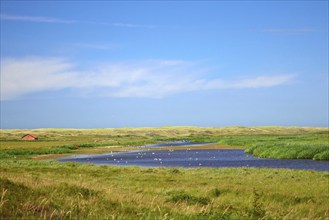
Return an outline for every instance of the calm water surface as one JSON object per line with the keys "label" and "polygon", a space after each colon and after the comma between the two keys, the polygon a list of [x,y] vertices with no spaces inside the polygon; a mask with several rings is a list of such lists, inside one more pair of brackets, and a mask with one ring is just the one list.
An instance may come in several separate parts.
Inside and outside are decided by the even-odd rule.
{"label": "calm water surface", "polygon": [[59,161],[65,162],[69,161],[83,163],[91,163],[99,165],[115,165],[128,166],[157,167],[247,167],[270,168],[283,168],[308,170],[325,171],[329,171],[329,161],[319,161],[296,159],[275,159],[257,158],[245,153],[244,150],[237,150],[217,149],[213,150],[205,149],[203,150],[190,148],[192,150],[152,150],[123,152],[98,155],[78,155],[59,159]]}
{"label": "calm water surface", "polygon": [[176,148],[183,147],[187,147],[185,146],[191,147],[204,146],[213,144],[217,144],[213,142],[193,142],[184,140],[182,141],[164,141],[154,144],[148,144],[144,146],[141,146],[141,148],[155,148],[172,147],[178,147]]}

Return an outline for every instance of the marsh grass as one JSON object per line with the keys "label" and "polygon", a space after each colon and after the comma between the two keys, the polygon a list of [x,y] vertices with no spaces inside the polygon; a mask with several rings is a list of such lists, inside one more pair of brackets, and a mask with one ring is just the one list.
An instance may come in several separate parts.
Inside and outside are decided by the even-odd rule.
{"label": "marsh grass", "polygon": [[95,165],[24,160],[14,161],[1,161],[2,170],[0,179],[1,207],[0,216],[4,219],[134,219],[166,219],[300,219],[325,219],[329,217],[327,205],[329,201],[328,186],[329,177],[327,173],[320,172],[271,169],[235,168],[200,168],[194,169],[172,168],[149,168],[127,167],[99,166]]}
{"label": "marsh grass", "polygon": [[265,216],[266,212],[265,207],[264,207],[262,202],[261,201],[263,195],[261,194],[263,193],[256,192],[258,191],[254,188],[253,190],[251,206],[249,212],[249,217],[251,217],[253,219],[261,219]]}
{"label": "marsh grass", "polygon": [[246,150],[247,153],[251,153],[258,157],[270,158],[289,159],[304,159],[325,160],[329,160],[329,145],[324,143],[314,143],[310,144],[300,143],[288,143],[278,142],[276,143],[255,144]]}
{"label": "marsh grass", "polygon": [[302,159],[325,160],[329,160],[329,137],[328,133],[318,133],[314,134],[309,134],[287,135],[249,135],[224,137],[218,142],[227,145],[243,146],[247,147],[246,152],[252,154],[257,157],[273,158],[284,159]]}
{"label": "marsh grass", "polygon": [[210,191],[210,195],[214,197],[219,197],[222,193],[222,191],[220,189],[216,188],[215,188]]}
{"label": "marsh grass", "polygon": [[207,197],[199,197],[191,195],[185,192],[183,192],[181,193],[175,194],[170,197],[167,201],[168,201],[176,203],[185,202],[189,205],[199,204],[202,205],[206,205],[210,203],[210,199]]}

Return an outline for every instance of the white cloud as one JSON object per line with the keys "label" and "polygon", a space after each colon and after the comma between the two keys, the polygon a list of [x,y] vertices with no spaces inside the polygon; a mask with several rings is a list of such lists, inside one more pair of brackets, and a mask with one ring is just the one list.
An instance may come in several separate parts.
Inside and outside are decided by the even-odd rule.
{"label": "white cloud", "polygon": [[79,74],[72,71],[72,65],[69,63],[61,59],[51,58],[39,58],[27,57],[29,58],[17,59],[5,59],[1,61],[1,99],[12,99],[30,93],[49,90],[60,89],[66,88],[71,86],[71,82],[75,81],[75,80],[78,75]]}
{"label": "white cloud", "polygon": [[58,58],[25,57],[20,59],[8,58],[1,61],[1,100],[8,100],[22,97],[25,95],[45,91],[66,89],[68,88],[86,96],[133,97],[140,97],[159,98],[174,94],[186,92],[215,89],[236,89],[267,88],[282,85],[292,81],[294,77],[293,75],[284,75],[262,76],[232,81],[221,79],[210,79],[207,76],[207,69],[193,63],[179,60],[149,60],[137,62],[124,62],[108,63],[96,66],[87,70],[80,71],[76,65],[66,60]]}
{"label": "white cloud", "polygon": [[53,23],[64,23],[68,24],[77,23],[77,21],[75,20],[64,20],[55,18],[47,17],[33,16],[29,16],[13,15],[1,14],[0,16],[1,20],[12,20],[30,22],[36,22]]}

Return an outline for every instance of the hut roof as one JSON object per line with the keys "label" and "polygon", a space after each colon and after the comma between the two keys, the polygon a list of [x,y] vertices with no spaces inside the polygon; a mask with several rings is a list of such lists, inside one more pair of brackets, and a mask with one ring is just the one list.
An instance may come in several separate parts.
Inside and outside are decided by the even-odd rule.
{"label": "hut roof", "polygon": [[38,137],[32,134],[28,134],[24,135],[21,139],[24,139],[22,140],[30,138],[31,139],[38,139]]}

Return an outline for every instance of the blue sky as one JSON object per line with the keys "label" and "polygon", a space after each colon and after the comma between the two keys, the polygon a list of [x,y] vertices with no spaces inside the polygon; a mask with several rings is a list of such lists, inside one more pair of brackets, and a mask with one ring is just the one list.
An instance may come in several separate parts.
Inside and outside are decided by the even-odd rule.
{"label": "blue sky", "polygon": [[185,125],[198,126],[328,126],[328,1],[184,1],[122,1],[52,1],[1,1],[1,128],[33,128],[56,127],[65,128],[144,127]]}

